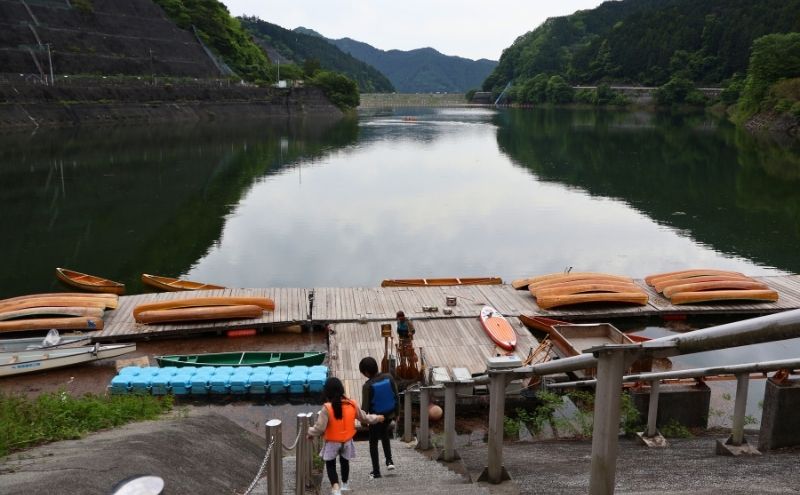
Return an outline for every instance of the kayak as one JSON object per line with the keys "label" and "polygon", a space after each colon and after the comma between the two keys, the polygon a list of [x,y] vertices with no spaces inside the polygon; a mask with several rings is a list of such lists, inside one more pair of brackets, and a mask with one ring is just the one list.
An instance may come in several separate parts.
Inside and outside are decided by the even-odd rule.
{"label": "kayak", "polygon": [[484,306],[481,311],[479,318],[484,329],[491,340],[500,347],[506,350],[514,350],[517,342],[517,336],[515,331],[511,325],[501,313],[489,306]]}

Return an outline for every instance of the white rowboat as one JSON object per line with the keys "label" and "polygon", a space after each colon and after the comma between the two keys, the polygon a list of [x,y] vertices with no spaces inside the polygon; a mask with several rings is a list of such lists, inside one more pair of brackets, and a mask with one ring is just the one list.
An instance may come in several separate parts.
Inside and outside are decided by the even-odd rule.
{"label": "white rowboat", "polygon": [[136,351],[136,344],[125,344],[103,345],[96,344],[91,346],[72,348],[46,349],[32,350],[0,354],[0,377],[17,375],[32,372],[52,369],[111,358]]}

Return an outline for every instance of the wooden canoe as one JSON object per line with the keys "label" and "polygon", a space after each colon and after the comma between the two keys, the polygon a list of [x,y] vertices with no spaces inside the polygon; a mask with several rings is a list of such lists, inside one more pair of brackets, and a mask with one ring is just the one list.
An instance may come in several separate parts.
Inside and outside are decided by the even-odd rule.
{"label": "wooden canoe", "polygon": [[537,297],[536,304],[543,309],[549,309],[555,307],[578,304],[595,303],[618,303],[642,305],[646,305],[649,299],[647,294],[643,292],[596,292],[594,293],[586,293],[566,295],[544,296]]}
{"label": "wooden canoe", "polygon": [[662,292],[669,287],[691,283],[697,283],[723,281],[753,281],[752,278],[742,275],[707,275],[693,277],[668,279],[653,285],[654,289],[658,292]]}
{"label": "wooden canoe", "polygon": [[94,299],[113,302],[113,306],[106,306],[112,308],[116,307],[119,296],[115,294],[105,293],[68,292],[55,292],[53,293],[37,293],[13,297],[0,300],[0,305],[8,303],[24,301],[33,298],[39,299],[50,298],[76,297],[86,299]]}
{"label": "wooden canoe", "polygon": [[172,299],[161,302],[142,304],[136,307],[133,311],[133,315],[135,320],[139,314],[145,311],[164,310],[182,308],[209,306],[226,306],[249,305],[258,306],[266,311],[273,311],[275,308],[275,303],[271,299],[263,297],[232,297],[206,297],[192,298]]}
{"label": "wooden canoe", "polygon": [[326,352],[271,352],[246,351],[240,352],[213,353],[190,355],[172,355],[155,357],[160,367],[173,366],[179,367],[188,366],[231,366],[235,367],[244,366],[312,366],[322,364],[326,356]]}
{"label": "wooden canoe", "polygon": [[104,278],[91,275],[63,268],[56,268],[56,274],[57,278],[66,284],[79,289],[91,292],[111,293],[119,295],[124,294],[125,290],[124,284]]}
{"label": "wooden canoe", "polygon": [[104,322],[102,318],[92,317],[65,317],[61,318],[38,318],[2,321],[0,323],[0,332],[37,331],[52,329],[65,330],[87,330],[91,331],[103,329]]}
{"label": "wooden canoe", "polygon": [[99,360],[106,359],[133,352],[137,349],[135,344],[125,344],[97,345],[72,348],[54,349],[43,349],[0,354],[0,376],[12,376],[32,372],[57,368]]}
{"label": "wooden canoe", "polygon": [[517,341],[517,336],[515,330],[504,316],[493,308],[489,306],[484,306],[481,311],[479,318],[482,325],[489,338],[498,346],[505,350],[511,351],[515,348]]}
{"label": "wooden canoe", "polygon": [[409,279],[387,279],[382,281],[381,286],[386,287],[417,286],[446,286],[469,285],[498,285],[503,283],[501,277],[463,277],[461,278],[431,278]]}
{"label": "wooden canoe", "polygon": [[767,285],[760,282],[744,280],[738,281],[717,281],[694,283],[688,283],[680,285],[676,285],[668,287],[663,290],[663,294],[670,298],[673,294],[683,292],[692,292],[714,290],[757,290],[770,289]]}
{"label": "wooden canoe", "polygon": [[49,297],[39,298],[33,297],[17,301],[13,301],[8,303],[0,303],[0,312],[10,312],[41,307],[85,307],[105,309],[108,308],[115,308],[118,301],[107,299],[84,298],[73,296],[68,296],[63,298],[53,297]]}
{"label": "wooden canoe", "polygon": [[79,306],[75,307],[46,307],[38,307],[28,308],[12,311],[4,311],[0,312],[0,321],[37,316],[83,316],[102,317],[104,312],[104,308]]}
{"label": "wooden canoe", "polygon": [[204,306],[142,311],[136,315],[135,320],[139,323],[149,324],[220,320],[237,319],[247,319],[258,318],[262,316],[264,310],[260,306],[252,305],[226,305],[224,306]]}
{"label": "wooden canoe", "polygon": [[141,279],[143,283],[163,291],[182,291],[205,290],[211,290],[226,289],[223,286],[208,284],[175,278],[160,276],[149,274],[142,274]]}
{"label": "wooden canoe", "polygon": [[674,293],[669,300],[675,305],[684,304],[737,300],[747,300],[773,302],[779,300],[779,294],[773,290],[711,290],[707,291],[683,292]]}
{"label": "wooden canoe", "polygon": [[654,274],[645,277],[645,282],[649,285],[653,286],[657,283],[670,279],[679,278],[684,278],[697,276],[718,275],[737,275],[744,276],[739,272],[714,269],[689,269],[677,271]]}
{"label": "wooden canoe", "polygon": [[629,277],[595,272],[572,272],[568,273],[555,273],[537,276],[524,279],[519,279],[512,282],[515,288],[522,289],[527,288],[534,284],[538,285],[544,283],[557,283],[569,281],[590,279],[613,280],[632,282],[632,278]]}
{"label": "wooden canoe", "polygon": [[535,297],[543,296],[564,295],[591,292],[629,292],[642,291],[642,289],[633,283],[591,280],[593,281],[580,281],[551,285],[537,288],[535,287],[530,289],[531,294]]}
{"label": "wooden canoe", "polygon": [[519,319],[526,327],[544,332],[549,333],[554,325],[566,325],[570,322],[535,315],[531,316],[520,314]]}
{"label": "wooden canoe", "polygon": [[603,281],[623,283],[633,283],[633,279],[628,277],[619,276],[607,274],[562,274],[559,276],[528,283],[528,289],[540,288],[563,283],[581,281],[593,281],[591,282]]}

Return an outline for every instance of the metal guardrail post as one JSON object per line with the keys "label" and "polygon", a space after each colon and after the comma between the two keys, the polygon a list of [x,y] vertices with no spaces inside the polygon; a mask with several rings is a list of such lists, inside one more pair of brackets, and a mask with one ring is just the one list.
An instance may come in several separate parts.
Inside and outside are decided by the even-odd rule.
{"label": "metal guardrail post", "polygon": [[404,418],[403,427],[404,428],[403,432],[402,441],[407,442],[411,442],[413,438],[412,423],[412,399],[410,390],[406,389],[404,393],[404,405],[403,414]]}
{"label": "metal guardrail post", "polygon": [[659,380],[654,380],[650,382],[650,392],[648,412],[648,416],[646,434],[647,437],[654,437],[657,433],[657,420],[659,396],[660,382]]}
{"label": "metal guardrail post", "polygon": [[281,420],[276,419],[272,419],[266,422],[266,430],[267,444],[273,443],[272,451],[268,462],[267,473],[267,495],[282,495],[283,486],[282,471],[282,464],[283,450],[282,441]]}
{"label": "metal guardrail post", "polygon": [[732,446],[741,446],[744,439],[744,430],[746,406],[749,383],[749,373],[741,373],[736,375],[737,385],[734,409],[734,413],[730,443]]}
{"label": "metal guardrail post", "polygon": [[[308,439],[304,434],[303,438],[305,442],[307,453],[305,461],[306,465],[306,486],[311,486],[311,474],[313,471],[313,459],[316,448],[316,444],[314,439]],[[307,423],[307,427],[311,427],[315,421],[314,417],[315,413],[310,412],[306,413]]]}
{"label": "metal guardrail post", "polygon": [[503,465],[503,447],[505,396],[506,387],[509,380],[513,378],[510,372],[489,371],[490,382],[489,386],[490,394],[489,427],[488,438],[488,464],[479,477],[477,481],[487,481],[494,484],[498,484],[510,478]]}
{"label": "metal guardrail post", "polygon": [[609,346],[605,346],[591,350],[598,359],[592,442],[591,469],[589,491],[590,495],[609,495],[614,493],[615,476],[617,456],[620,415],[620,402],[622,383],[625,367],[626,350]]}
{"label": "metal guardrail post", "polygon": [[444,445],[443,460],[448,462],[457,459],[454,446],[455,440],[455,418],[456,396],[456,384],[453,382],[445,382],[445,402]]}
{"label": "metal guardrail post", "polygon": [[310,451],[306,439],[308,427],[308,418],[306,413],[298,413],[296,417],[297,425],[297,433],[298,437],[295,452],[295,495],[303,495],[305,491],[306,481],[308,474],[306,471],[307,466],[306,457]]}
{"label": "metal guardrail post", "polygon": [[421,450],[428,450],[430,447],[429,438],[430,440],[429,427],[429,416],[430,394],[430,389],[426,387],[421,387],[420,392],[420,409],[419,418],[420,416],[419,424],[420,422],[418,437],[418,442],[417,447]]}

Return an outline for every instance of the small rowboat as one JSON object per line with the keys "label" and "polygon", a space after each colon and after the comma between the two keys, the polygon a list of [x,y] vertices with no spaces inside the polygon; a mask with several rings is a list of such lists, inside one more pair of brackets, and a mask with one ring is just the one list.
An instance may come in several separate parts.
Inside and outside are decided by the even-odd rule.
{"label": "small rowboat", "polygon": [[32,372],[57,368],[99,360],[106,359],[133,352],[137,349],[135,344],[126,344],[104,345],[96,344],[92,346],[57,349],[43,349],[6,353],[0,354],[0,376],[12,376]]}
{"label": "small rowboat", "polygon": [[0,353],[17,352],[21,351],[72,346],[84,343],[88,343],[90,337],[86,335],[67,335],[59,336],[56,331],[57,338],[52,340],[48,344],[48,339],[40,337],[9,339],[0,339]]}
{"label": "small rowboat", "polygon": [[186,280],[149,274],[142,274],[141,279],[144,284],[151,286],[163,291],[181,291],[204,290],[210,290],[225,289],[225,287],[216,285],[190,281]]}
{"label": "small rowboat", "polygon": [[135,319],[139,323],[149,324],[220,320],[237,319],[250,319],[262,317],[264,311],[261,307],[254,305],[232,305],[230,306],[206,306],[145,311],[138,313]]}
{"label": "small rowboat", "polygon": [[125,290],[124,284],[107,279],[63,268],[56,268],[56,277],[67,285],[91,292],[111,293],[119,295],[124,294]]}
{"label": "small rowboat", "polygon": [[514,350],[517,342],[517,336],[515,331],[511,325],[500,312],[489,306],[484,306],[481,311],[479,318],[484,329],[491,340],[500,347],[509,351]]}
{"label": "small rowboat", "polygon": [[299,365],[310,366],[322,364],[326,356],[326,352],[267,352],[246,351],[240,352],[211,353],[192,355],[169,355],[156,357],[159,367],[174,366],[178,367],[189,366],[231,366],[235,367],[244,366],[295,366]]}
{"label": "small rowboat", "polygon": [[419,286],[447,286],[470,285],[498,285],[503,283],[501,277],[465,277],[463,278],[431,278],[409,279],[387,279],[382,281],[381,286],[386,287]]}

